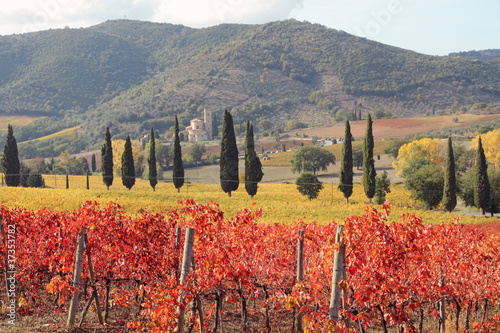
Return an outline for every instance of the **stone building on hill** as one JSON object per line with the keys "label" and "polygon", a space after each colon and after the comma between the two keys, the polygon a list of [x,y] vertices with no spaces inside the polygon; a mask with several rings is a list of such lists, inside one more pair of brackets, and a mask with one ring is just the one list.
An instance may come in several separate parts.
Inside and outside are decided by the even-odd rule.
{"label": "stone building on hill", "polygon": [[184,139],[184,141],[194,142],[199,141],[203,141],[212,140],[212,111],[207,111],[207,109],[204,109],[204,120],[196,119],[192,119],[190,122],[190,126],[186,127],[185,131],[180,132]]}

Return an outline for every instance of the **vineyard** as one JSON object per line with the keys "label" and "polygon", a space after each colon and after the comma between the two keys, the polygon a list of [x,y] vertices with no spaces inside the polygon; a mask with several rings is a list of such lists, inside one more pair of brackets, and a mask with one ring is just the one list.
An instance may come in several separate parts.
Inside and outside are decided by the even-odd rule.
{"label": "vineyard", "polygon": [[[334,221],[343,221],[349,214],[362,215],[368,202],[361,184],[356,184],[348,206],[342,193],[337,188],[337,184],[326,183],[318,198],[312,201],[301,195],[294,184],[259,184],[257,195],[252,199],[242,186],[229,198],[221,189],[219,184],[186,184],[178,194],[172,183],[160,182],[153,193],[148,181],[137,180],[133,189],[129,191],[121,185],[121,179],[117,179],[108,192],[100,176],[90,176],[90,190],[86,189],[86,176],[69,176],[70,189],[65,189],[65,176],[44,176],[48,188],[1,187],[0,202],[9,208],[22,207],[33,210],[44,208],[55,210],[71,210],[78,209],[84,201],[95,201],[105,206],[111,201],[118,203],[126,213],[132,215],[145,209],[152,213],[176,209],[178,200],[192,199],[198,202],[215,201],[226,214],[232,216],[242,209],[253,204],[262,209],[261,223],[273,223],[288,224],[294,220],[300,218],[309,223],[314,221],[321,225]],[[392,212],[398,215],[409,211],[423,218],[425,222],[435,224],[450,219],[450,215],[439,211],[420,210],[418,203],[411,199],[410,192],[401,185],[393,185],[386,198],[393,203]],[[464,224],[473,224],[490,221],[484,217],[477,217],[462,214],[459,221]],[[465,212],[457,209],[457,214]]]}
{"label": "vineyard", "polygon": [[[84,327],[99,320],[123,324],[121,331],[167,332],[177,330],[180,317],[185,331],[213,332],[268,331],[294,331],[301,327],[308,332],[331,331],[387,331],[395,328],[400,332],[435,332],[439,326],[459,331],[488,331],[500,329],[500,317],[496,303],[500,296],[500,239],[452,221],[438,225],[424,225],[421,218],[409,213],[393,216],[389,202],[378,208],[367,208],[363,215],[347,217],[343,224],[343,233],[339,243],[335,241],[337,222],[324,225],[309,224],[299,221],[287,225],[258,223],[262,211],[253,207],[242,210],[229,219],[216,203],[200,204],[185,199],[177,207],[163,214],[144,211],[133,216],[126,214],[116,203],[103,206],[91,201],[75,211],[37,210],[0,207],[5,235],[0,250],[4,255],[2,270],[17,271],[15,279],[7,280],[9,298],[17,303],[16,315],[33,317],[51,314],[76,315]],[[332,286],[341,291],[342,298],[336,321],[331,321],[331,298],[333,265],[341,248],[345,251],[344,277]],[[186,244],[192,244],[192,259],[186,262],[185,249]],[[194,238],[185,237],[186,230],[194,230]],[[298,272],[298,262],[303,262],[303,277]],[[82,319],[82,310],[94,313]],[[2,284],[1,294],[6,298],[6,287]],[[15,243],[15,253],[8,251]],[[298,261],[298,252],[304,253]]]}

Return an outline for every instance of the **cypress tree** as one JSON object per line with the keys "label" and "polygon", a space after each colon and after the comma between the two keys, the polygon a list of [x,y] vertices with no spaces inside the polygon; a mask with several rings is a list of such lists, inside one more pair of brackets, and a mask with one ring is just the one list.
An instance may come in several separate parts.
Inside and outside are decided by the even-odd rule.
{"label": "cypress tree", "polygon": [[380,205],[384,203],[386,199],[386,193],[390,193],[390,180],[388,177],[388,173],[384,169],[384,171],[381,176],[377,176],[376,179],[376,183],[375,200],[376,204]]}
{"label": "cypress tree", "polygon": [[105,142],[101,150],[101,165],[103,181],[106,186],[108,191],[113,182],[113,161],[112,148],[110,132],[108,127],[106,127],[105,134]]}
{"label": "cypress tree", "polygon": [[218,133],[218,120],[216,115],[215,112],[212,115],[212,138],[213,138],[217,137]]}
{"label": "cypress tree", "polygon": [[95,172],[96,170],[96,158],[95,154],[92,154],[91,164],[91,168],[92,172]]}
{"label": "cypress tree", "polygon": [[157,166],[156,157],[155,138],[154,134],[153,127],[151,127],[150,132],[150,143],[149,156],[147,160],[148,162],[148,167],[149,173],[148,177],[149,179],[150,185],[153,189],[153,191],[155,191],[155,187],[158,183],[157,178]]}
{"label": "cypress tree", "polygon": [[135,167],[132,148],[130,137],[131,136],[127,135],[124,147],[124,151],[122,155],[122,160],[121,170],[122,182],[124,186],[130,190],[134,186],[135,182]]}
{"label": "cypress tree", "polygon": [[236,190],[239,186],[238,163],[238,152],[234,130],[233,122],[231,114],[225,109],[223,120],[221,145],[220,166],[220,180],[221,186],[224,192],[228,193],[228,196],[231,197],[231,192]]}
{"label": "cypress tree", "polygon": [[246,128],[245,153],[245,188],[247,192],[252,198],[257,192],[257,184],[261,181],[263,176],[262,167],[259,157],[256,154],[255,149],[253,129],[253,125],[247,119]]}
{"label": "cypress tree", "polygon": [[455,166],[454,156],[451,137],[450,139],[449,137],[448,142],[447,156],[445,169],[444,186],[443,197],[442,201],[445,211],[449,211],[451,213],[456,206],[457,202],[457,194]]}
{"label": "cypress tree", "polygon": [[69,176],[67,172],[66,175],[66,189],[69,189]]}
{"label": "cypress tree", "polygon": [[344,142],[342,147],[341,162],[341,166],[339,178],[339,190],[343,192],[347,205],[349,202],[349,198],[352,194],[353,190],[353,168],[352,145],[352,138],[349,121],[346,121],[345,130],[345,135]]}
{"label": "cypress tree", "polygon": [[481,137],[479,137],[477,158],[475,168],[475,175],[474,200],[477,207],[481,209],[481,213],[485,216],[485,211],[491,207],[491,197],[489,180],[487,172],[487,164],[484,152],[482,145]]}
{"label": "cypress tree", "polygon": [[370,114],[368,114],[367,119],[367,127],[366,134],[364,139],[363,156],[363,175],[362,179],[365,193],[371,205],[372,199],[374,197],[376,189],[376,173],[373,156],[374,142],[372,128],[372,122]]}
{"label": "cypress tree", "polygon": [[5,183],[9,186],[19,186],[20,182],[20,163],[19,159],[17,143],[13,133],[13,127],[9,123],[8,129],[4,151],[1,162],[3,172],[5,175]]}
{"label": "cypress tree", "polygon": [[174,135],[174,141],[173,164],[173,182],[176,189],[180,192],[180,188],[184,185],[184,171],[182,159],[182,155],[179,137],[179,128],[178,123],[177,116],[175,116]]}
{"label": "cypress tree", "polygon": [[89,172],[87,172],[86,175],[86,187],[88,191],[90,189],[89,182]]}

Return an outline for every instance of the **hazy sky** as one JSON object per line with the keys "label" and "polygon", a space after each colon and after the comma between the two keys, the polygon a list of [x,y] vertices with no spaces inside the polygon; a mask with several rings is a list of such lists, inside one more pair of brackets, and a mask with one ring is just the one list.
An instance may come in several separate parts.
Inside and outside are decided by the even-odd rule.
{"label": "hazy sky", "polygon": [[496,48],[500,48],[500,0],[482,0],[478,1],[466,0],[16,0],[4,2],[0,9],[0,36],[68,26],[72,28],[87,27],[111,19],[118,19],[122,18],[181,24],[193,27],[204,27],[225,23],[243,23],[258,24],[291,18],[320,24],[380,42],[433,55],[444,55],[450,52]]}

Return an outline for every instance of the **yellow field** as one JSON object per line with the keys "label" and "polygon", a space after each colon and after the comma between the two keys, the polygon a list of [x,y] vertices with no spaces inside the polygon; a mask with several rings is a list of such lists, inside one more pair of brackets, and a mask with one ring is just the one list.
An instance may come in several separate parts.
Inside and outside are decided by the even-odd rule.
{"label": "yellow field", "polygon": [[10,124],[14,126],[14,127],[23,126],[27,125],[36,120],[42,119],[47,117],[39,117],[19,116],[0,116],[0,131],[5,132],[7,131],[8,124]]}
{"label": "yellow field", "polygon": [[[130,215],[146,209],[153,212],[167,211],[177,206],[177,199],[192,199],[201,203],[206,203],[212,200],[220,204],[221,209],[229,216],[233,216],[239,210],[250,207],[255,202],[257,207],[263,210],[262,223],[291,223],[301,218],[306,222],[327,223],[333,221],[343,221],[348,215],[360,215],[364,213],[368,202],[360,185],[355,185],[353,194],[350,199],[350,204],[346,205],[342,194],[335,185],[327,183],[317,199],[310,201],[299,193],[294,184],[261,184],[254,199],[250,198],[242,185],[230,198],[222,191],[219,185],[185,184],[179,194],[171,183],[159,183],[154,193],[151,188],[148,181],[137,180],[136,185],[129,191],[122,185],[120,177],[116,179],[108,192],[100,176],[90,176],[90,190],[86,190],[86,176],[69,176],[70,189],[66,189],[65,175],[44,175],[46,185],[51,188],[40,189],[4,187],[0,189],[0,203],[9,207],[23,207],[35,210],[44,207],[57,210],[74,210],[87,201],[96,201],[105,205],[112,201],[119,204]],[[438,223],[448,221],[456,215],[415,209],[416,205],[409,198],[409,192],[400,186],[392,186],[392,192],[386,197],[393,203],[392,220],[398,220],[402,213],[409,211],[423,217],[425,223]],[[482,217],[462,216],[461,221],[467,223],[483,222],[487,220]]]}
{"label": "yellow field", "polygon": [[59,138],[76,139],[77,135],[76,133],[80,128],[80,126],[75,126],[77,127],[68,128],[55,133],[32,140],[33,141],[38,141],[47,140],[57,138]]}

